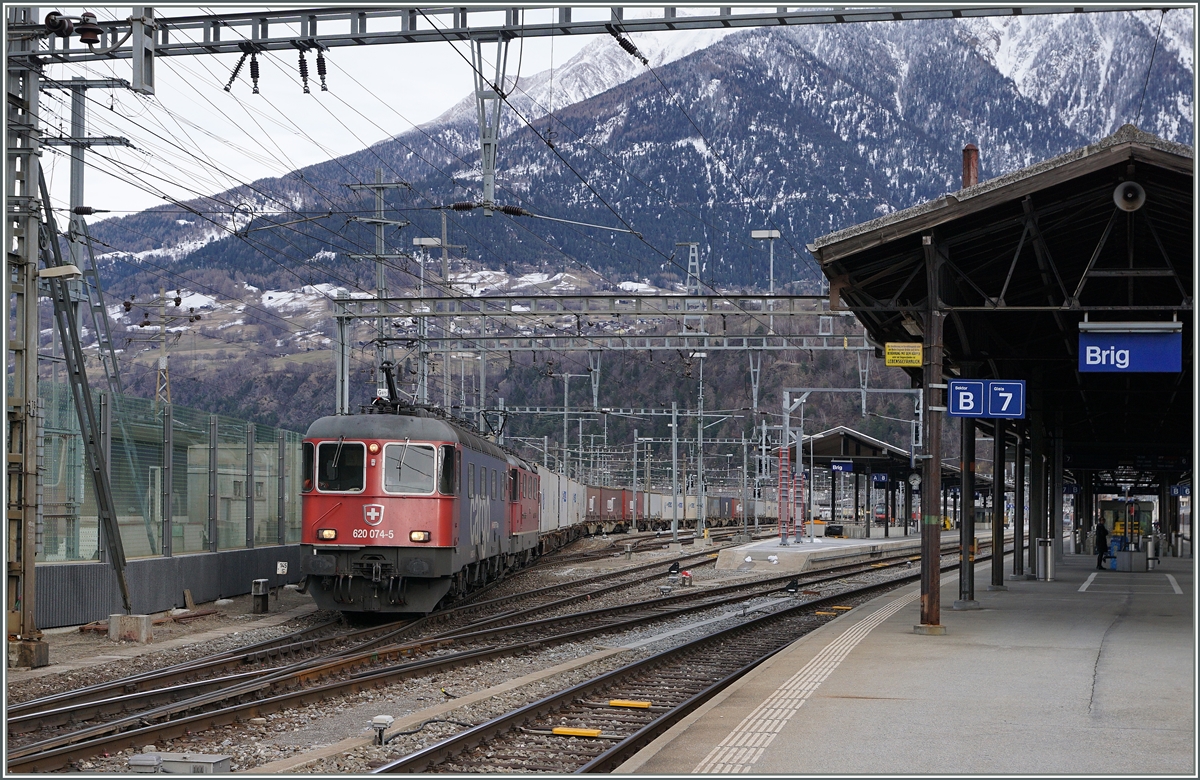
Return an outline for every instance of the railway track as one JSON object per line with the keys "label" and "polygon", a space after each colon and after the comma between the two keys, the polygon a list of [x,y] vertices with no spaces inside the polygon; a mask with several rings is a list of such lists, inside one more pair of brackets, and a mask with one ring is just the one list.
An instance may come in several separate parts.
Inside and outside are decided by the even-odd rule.
{"label": "railway track", "polygon": [[[919,578],[919,571],[884,583],[872,584],[781,610],[671,649],[580,684],[482,724],[376,769],[374,773],[609,772],[725,687],[802,635],[833,619],[839,611],[870,599],[880,592]],[[954,564],[941,567],[944,572],[958,567]]]}
{"label": "railway track", "polygon": [[[9,750],[9,771],[52,771],[99,752],[137,746],[328,698],[534,648],[624,629],[740,601],[775,590],[785,576],[715,589],[700,589],[643,603],[515,623],[519,617],[532,616],[549,605],[533,607],[430,635],[415,641],[390,644],[412,629],[412,624],[374,635],[366,645],[272,669],[130,693],[74,705],[57,696],[54,708],[27,707],[10,733],[42,733],[43,729],[74,723],[87,717],[112,719]],[[820,578],[804,577],[804,585],[877,569],[876,565],[840,567],[840,572]],[[210,665],[229,664],[247,656],[234,653],[210,659]],[[575,594],[550,603],[559,607],[582,598]],[[655,563],[656,573],[638,579],[662,578],[663,562]],[[628,582],[601,587],[601,591],[630,586]],[[507,640],[499,644],[486,644],[499,636]],[[171,674],[194,672],[176,668]],[[590,579],[604,581],[608,575]]]}
{"label": "railway track", "polygon": [[[8,706],[8,734],[23,734],[129,710],[183,699],[235,681],[239,675],[219,676],[227,672],[245,672],[250,666],[257,675],[271,662],[327,651],[340,645],[360,650],[432,630],[527,598],[557,607],[638,584],[658,576],[643,573],[663,568],[661,561],[604,573],[563,586],[548,586],[493,599],[471,602],[416,620],[403,620],[347,632],[344,623],[338,618],[276,638],[137,675],[104,682],[75,690]],[[713,554],[705,551],[675,559],[695,562],[700,565]],[[615,579],[622,581],[600,589],[593,586]],[[557,599],[545,598],[551,594],[559,594]]]}
{"label": "railway track", "polygon": [[[131,726],[162,719],[178,723],[181,716],[198,727],[232,722],[220,708],[210,721],[186,713],[219,707],[222,702],[248,697],[256,699],[280,689],[306,685],[327,676],[353,672],[365,664],[394,661],[418,654],[434,652],[450,642],[428,632],[457,622],[460,628],[471,615],[530,598],[541,605],[521,611],[528,614],[540,609],[562,607],[661,577],[663,561],[603,573],[565,586],[551,586],[460,606],[413,621],[404,621],[339,633],[336,620],[273,640],[146,673],[28,702],[9,708],[9,770],[28,764],[38,770],[61,766],[121,742],[121,734],[163,732],[148,726],[130,731]],[[483,659],[477,651],[454,662],[434,660],[413,666],[411,672],[385,675],[386,681]],[[103,722],[13,748],[11,737],[45,732],[98,720]],[[672,558],[693,565],[711,563],[715,556],[712,550]],[[308,657],[283,666],[266,667],[263,662],[301,656]],[[266,695],[268,712],[286,700]],[[430,638],[400,643],[423,632]],[[343,693],[358,689],[360,684],[352,682]],[[330,648],[338,648],[322,657],[312,656]],[[306,703],[302,695],[294,702]]]}
{"label": "railway track", "polygon": [[[603,548],[586,551],[551,553],[553,563],[562,563],[578,560],[590,560],[622,554],[626,545],[631,545],[634,553],[660,549],[664,545],[671,542],[670,531],[648,531],[609,535],[610,544]],[[743,532],[740,528],[727,528],[710,529],[709,543],[718,544],[730,541],[734,536]],[[777,525],[762,525],[750,532],[752,539],[772,538],[778,535]],[[695,532],[681,532],[678,537],[681,544],[694,544],[696,540]]]}

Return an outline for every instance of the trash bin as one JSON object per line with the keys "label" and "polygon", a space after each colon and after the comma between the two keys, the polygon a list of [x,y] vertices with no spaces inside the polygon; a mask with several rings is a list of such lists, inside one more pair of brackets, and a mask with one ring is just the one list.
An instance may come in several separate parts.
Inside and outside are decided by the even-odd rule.
{"label": "trash bin", "polygon": [[1148,535],[1142,537],[1143,549],[1146,554],[1147,566],[1147,570],[1154,570],[1158,561],[1158,540],[1156,536],[1152,535]]}
{"label": "trash bin", "polygon": [[1037,558],[1036,556],[1037,570],[1036,575],[1038,581],[1054,581],[1054,559],[1053,540],[1049,538],[1039,538],[1036,540],[1037,550]]}

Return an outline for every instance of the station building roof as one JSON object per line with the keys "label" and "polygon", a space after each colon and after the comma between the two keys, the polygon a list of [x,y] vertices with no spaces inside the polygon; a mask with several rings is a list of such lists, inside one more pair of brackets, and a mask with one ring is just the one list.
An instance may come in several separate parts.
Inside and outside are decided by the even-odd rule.
{"label": "station building roof", "polygon": [[[1097,143],[913,207],[818,238],[809,247],[830,283],[831,307],[852,310],[875,343],[922,341],[927,304],[926,249],[938,258],[946,378],[1023,379],[1027,384],[1027,410],[1041,415],[1047,431],[1062,430],[1066,468],[1114,472],[1123,469],[1173,479],[1190,470],[1192,445],[1194,233],[1193,154],[1191,147],[1169,142],[1127,125]],[[1180,323],[1184,337],[1180,373],[1095,373],[1078,371],[1078,332],[1082,321]],[[1125,182],[1136,182],[1145,192],[1145,203],[1132,212],[1118,208],[1113,192]],[[921,369],[906,369],[919,385]]]}
{"label": "station building roof", "polygon": [[[893,480],[903,480],[917,470],[911,468],[910,451],[891,444],[845,426],[837,426],[828,430],[803,437],[804,464],[813,462],[820,467],[828,468],[833,461],[852,461],[858,473],[888,473]],[[960,468],[952,463],[943,463],[942,480],[944,485],[951,487],[960,485]],[[981,473],[976,473],[977,490],[991,485],[991,476]],[[794,462],[796,456],[796,448],[792,447],[791,456]]]}

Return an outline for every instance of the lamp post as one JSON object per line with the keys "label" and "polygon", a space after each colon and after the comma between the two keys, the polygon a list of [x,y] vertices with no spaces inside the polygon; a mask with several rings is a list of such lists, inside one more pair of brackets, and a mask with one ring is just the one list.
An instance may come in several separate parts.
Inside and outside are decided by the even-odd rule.
{"label": "lamp post", "polygon": [[564,406],[563,419],[562,460],[564,467],[564,475],[569,475],[568,443],[569,429],[569,379],[575,377],[581,377],[587,375],[579,374],[573,374],[563,373],[562,376],[564,383]]}
{"label": "lamp post", "polygon": [[[798,454],[797,461],[800,469],[803,483],[803,473],[804,469],[803,456],[804,429],[805,427],[805,405],[810,392],[806,392],[801,395],[799,401],[801,414],[800,417],[800,428],[798,444]],[[810,543],[814,538],[814,532],[812,524],[812,520],[811,501],[808,515],[809,537]],[[795,539],[796,543],[801,543],[802,540],[799,528],[797,528]],[[806,485],[809,494],[806,498],[811,496],[811,485]]]}
{"label": "lamp post", "polygon": [[[769,293],[772,297],[774,294],[773,248],[774,240],[780,238],[780,231],[773,229],[765,229],[761,230],[751,230],[751,238],[754,240],[767,240],[769,243]],[[773,320],[773,313],[769,318],[769,335],[774,335]],[[769,310],[773,312],[773,299],[768,302]]]}
{"label": "lamp post", "polygon": [[633,432],[633,450],[632,473],[632,499],[631,516],[633,532],[637,532],[638,528],[637,516],[638,506],[637,496],[638,492],[638,473],[637,469],[638,461],[638,430],[635,428]]}
{"label": "lamp post", "polygon": [[[427,334],[427,317],[417,317],[418,340],[418,402],[423,405],[428,404],[428,363],[425,346],[425,341]],[[442,242],[440,238],[426,237],[415,237],[413,241],[413,245],[422,249],[418,261],[420,266],[419,287],[419,297],[423,300],[425,296],[425,266],[428,259],[428,249],[432,247],[442,247]]]}
{"label": "lamp post", "polygon": [[678,413],[677,402],[672,401],[672,420],[671,424],[672,434],[672,515],[671,529],[672,533],[672,544],[678,544],[678,513],[679,495],[678,472]]}

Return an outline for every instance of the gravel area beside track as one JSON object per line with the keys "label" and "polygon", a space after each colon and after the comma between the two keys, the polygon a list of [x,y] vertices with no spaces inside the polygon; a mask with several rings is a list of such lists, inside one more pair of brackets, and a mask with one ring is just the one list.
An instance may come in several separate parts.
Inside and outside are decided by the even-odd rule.
{"label": "gravel area beside track", "polygon": [[[310,597],[288,590],[283,590],[278,601],[272,596],[269,616],[251,614],[250,595],[233,599],[232,604],[215,607],[211,604],[197,605],[197,609],[218,608],[218,614],[201,617],[184,624],[171,622],[153,626],[154,644],[139,647],[131,643],[110,641],[105,633],[81,632],[77,627],[49,631],[44,637],[49,645],[51,664],[36,675],[9,671],[6,681],[6,702],[13,704],[155,669],[278,637],[338,617],[334,612],[311,612],[275,626],[260,626],[262,619],[295,608],[309,607],[312,603]],[[215,632],[223,635],[188,643],[188,637],[200,637]],[[114,654],[137,649],[139,654],[123,659]],[[71,666],[69,671],[54,672],[55,666]],[[96,663],[79,666],[91,659]],[[170,647],[156,647],[170,642]]]}

